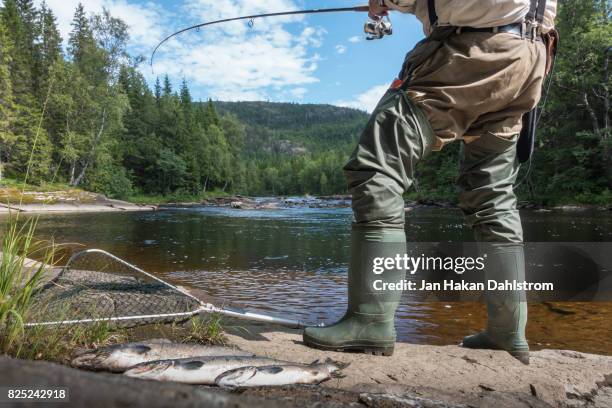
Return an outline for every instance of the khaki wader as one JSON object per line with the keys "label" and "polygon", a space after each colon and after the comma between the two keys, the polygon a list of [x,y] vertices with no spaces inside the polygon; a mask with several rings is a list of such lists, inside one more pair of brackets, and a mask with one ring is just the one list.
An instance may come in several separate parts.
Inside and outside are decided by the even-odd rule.
{"label": "khaki wader", "polygon": [[[355,350],[388,355],[392,353],[395,336],[393,320],[401,292],[364,293],[362,284],[372,272],[368,250],[375,242],[393,242],[394,251],[402,241],[405,248],[403,193],[413,185],[416,164],[428,154],[455,140],[461,140],[461,162],[459,172],[459,205],[478,242],[487,242],[486,279],[524,280],[523,233],[513,188],[519,168],[516,158],[516,144],[521,128],[523,114],[534,108],[539,101],[547,54],[543,43],[508,33],[469,32],[456,33],[454,28],[437,28],[408,55],[401,74],[401,86],[387,92],[376,107],[345,170],[353,200],[354,219],[349,277],[349,308],[339,323],[323,328],[306,328],[304,335],[305,344],[331,350]],[[487,293],[489,323],[485,332],[463,339],[465,347],[506,349],[525,363],[528,358],[528,348],[524,333],[527,311],[523,292]],[[395,282],[404,277],[393,274],[380,279]]]}

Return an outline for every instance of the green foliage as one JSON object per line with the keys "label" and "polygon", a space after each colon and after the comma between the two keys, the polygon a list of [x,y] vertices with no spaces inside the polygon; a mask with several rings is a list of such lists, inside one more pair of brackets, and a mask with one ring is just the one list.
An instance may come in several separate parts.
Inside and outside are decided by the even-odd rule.
{"label": "green foliage", "polygon": [[120,199],[125,199],[133,194],[133,186],[125,168],[115,163],[111,160],[107,160],[104,164],[97,164],[91,174],[90,173],[88,186],[93,190],[101,193],[111,198]]}
{"label": "green foliage", "polygon": [[298,194],[333,194],[346,192],[346,184],[342,170],[367,120],[367,114],[353,109],[341,108],[328,105],[302,105],[286,103],[246,102],[216,102],[216,106],[222,114],[231,115],[246,125],[240,144],[244,146],[241,156],[245,162],[234,172],[235,185],[240,187],[239,192],[254,195],[279,194],[283,195]]}
{"label": "green foliage", "polygon": [[[106,11],[88,16],[80,4],[75,11],[65,57],[62,53],[61,40],[53,13],[44,2],[37,9],[31,0],[5,0],[0,10],[0,169],[17,178],[23,178],[32,151],[31,181],[40,182],[53,180],[120,198],[131,197],[145,202],[148,195],[154,201],[196,201],[214,192],[256,195],[331,194],[345,193],[347,188],[342,170],[368,118],[362,111],[325,105],[301,105],[289,103],[195,101],[185,80],[175,89],[167,76],[157,79],[152,90],[137,68],[139,60],[127,54],[128,32],[126,24]],[[596,0],[570,0],[559,3],[558,25],[562,40],[557,67],[538,134],[538,143],[533,166],[524,166],[520,178],[525,180],[518,189],[519,198],[546,204],[573,202],[607,203],[612,189],[612,176],[609,98],[610,80],[609,69],[611,28],[609,2]],[[414,190],[409,193],[412,198],[455,201],[460,143],[454,143],[419,164]],[[42,115],[43,128],[37,128]]]}
{"label": "green foliage", "polygon": [[[0,352],[5,353],[11,352],[16,355],[20,353],[25,335],[24,323],[33,311],[33,295],[40,286],[44,272],[44,264],[50,264],[53,257],[53,248],[43,248],[33,239],[36,226],[36,219],[32,218],[24,223],[13,217],[9,217],[6,224],[2,241],[2,251],[0,255]],[[28,257],[38,253],[43,258],[44,262],[40,264],[28,264]]]}
{"label": "green foliage", "polygon": [[52,146],[49,140],[45,129],[39,128],[40,118],[40,113],[34,109],[20,105],[18,105],[15,110],[13,120],[11,121],[10,130],[14,137],[13,143],[8,145],[7,149],[10,153],[10,160],[7,166],[7,175],[16,176],[28,174],[28,181],[34,183],[39,183],[47,178],[51,170],[51,158]]}
{"label": "green foliage", "polygon": [[460,143],[452,143],[439,152],[432,153],[417,167],[416,178],[416,182],[414,188],[413,198],[420,200],[449,201],[455,203],[457,200],[457,192],[456,181],[459,169]]}
{"label": "green foliage", "polygon": [[538,134],[537,146],[531,173],[519,192],[522,197],[548,204],[560,202],[599,203],[608,195],[612,185],[612,165],[610,151],[611,131],[610,127],[609,96],[610,83],[609,60],[612,55],[611,48],[612,28],[609,3],[602,1],[567,0],[559,3],[558,29],[561,35],[561,43],[550,93]]}
{"label": "green foliage", "polygon": [[27,336],[22,339],[19,350],[9,350],[10,354],[18,358],[61,362],[63,363],[73,354],[75,349],[97,347],[103,347],[121,341],[125,341],[128,337],[121,332],[111,328],[108,322],[96,322],[87,325],[77,324],[73,325],[51,326],[43,326],[28,328],[26,332]]}
{"label": "green foliage", "polygon": [[10,123],[14,114],[15,107],[13,102],[12,83],[9,69],[11,61],[10,55],[12,50],[12,43],[10,42],[8,34],[2,19],[0,19],[0,181],[3,177],[4,167],[4,163],[8,158],[8,146],[14,144],[14,136],[10,129]]}

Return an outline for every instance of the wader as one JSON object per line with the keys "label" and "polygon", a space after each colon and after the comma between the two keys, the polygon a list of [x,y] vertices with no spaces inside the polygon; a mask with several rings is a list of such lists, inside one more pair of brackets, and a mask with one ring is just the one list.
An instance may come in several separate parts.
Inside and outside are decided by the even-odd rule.
{"label": "wader", "polygon": [[[487,257],[485,279],[523,281],[525,276],[522,227],[513,187],[518,174],[517,143],[524,114],[534,108],[539,100],[546,62],[546,50],[538,35],[521,24],[488,29],[438,27],[408,55],[399,77],[374,110],[355,150],[344,169],[353,201],[354,218],[349,269],[348,310],[337,324],[321,328],[309,327],[304,332],[304,344],[321,349],[343,351],[352,350],[391,356],[395,342],[394,317],[402,293],[397,291],[373,292],[366,287],[371,281],[373,257],[394,257],[405,244],[403,194],[414,182],[415,165],[430,152],[442,149],[445,144],[459,139],[462,145],[459,179],[459,205]],[[524,293],[515,291],[501,292],[487,292],[488,325],[484,332],[464,339],[463,346],[474,348],[492,348],[506,350],[524,363],[528,363],[528,347],[525,335],[527,309]],[[376,276],[384,282],[396,282],[404,278],[400,272]]]}

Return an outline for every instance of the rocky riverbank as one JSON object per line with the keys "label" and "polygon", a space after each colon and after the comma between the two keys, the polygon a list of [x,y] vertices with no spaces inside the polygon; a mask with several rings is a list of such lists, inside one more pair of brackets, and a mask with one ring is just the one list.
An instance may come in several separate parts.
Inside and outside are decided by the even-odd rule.
{"label": "rocky riverbank", "polygon": [[[400,396],[410,395],[443,402],[453,406],[460,404],[477,407],[612,407],[612,357],[562,350],[541,350],[532,353],[531,364],[526,367],[503,351],[471,350],[455,346],[435,346],[398,343],[393,357],[384,357],[316,351],[304,346],[299,332],[254,326],[250,328],[251,335],[247,336],[238,332],[228,335],[231,342],[246,350],[276,358],[298,360],[304,362],[330,357],[351,364],[343,372],[346,377],[325,383],[327,387],[360,393],[390,394]],[[398,404],[389,406],[431,406],[431,405]]]}
{"label": "rocky riverbank", "polygon": [[230,391],[212,387],[200,387],[169,383],[148,382],[105,373],[89,373],[53,363],[15,360],[0,356],[0,383],[25,388],[29,386],[45,387],[64,387],[69,388],[70,406],[110,407],[187,407],[196,406],[219,407],[339,407],[402,408],[517,407],[548,408],[553,407],[584,408],[607,408],[612,406],[612,357],[561,350],[543,350],[532,353],[532,365],[524,366],[503,352],[480,350],[466,350],[456,346],[437,346],[398,344],[394,356],[388,357],[325,352],[309,349],[302,344],[299,333],[262,325],[245,325],[240,321],[240,330],[228,335],[229,342],[259,355],[307,363],[317,359],[331,358],[351,364],[343,372],[346,377],[329,381],[319,386],[264,387],[245,390]]}
{"label": "rocky riverbank", "polygon": [[98,212],[147,211],[153,211],[157,209],[157,206],[151,205],[141,205],[119,200],[110,199],[103,195],[80,191],[78,195],[71,195],[62,190],[56,192],[36,193],[24,193],[29,195],[27,200],[19,201],[14,201],[10,204],[0,202],[0,214],[17,213],[75,213]]}
{"label": "rocky riverbank", "polygon": [[[195,207],[202,206],[229,207],[239,210],[268,210],[298,208],[349,208],[351,204],[351,195],[309,196],[303,196],[250,197],[239,195],[212,197],[200,201],[169,203],[156,205],[150,204],[140,204],[107,198],[103,195],[79,190],[67,190],[44,192],[26,191],[21,198],[15,198],[21,192],[8,188],[0,188],[0,214],[12,212],[41,213],[94,212],[148,211],[180,207]],[[580,211],[587,210],[608,211],[612,210],[612,206],[576,205],[565,205],[549,207],[527,202],[521,202],[519,208],[541,212],[564,211]],[[452,202],[423,199],[419,200],[407,200],[405,206],[407,212],[420,208],[457,208]]]}
{"label": "rocky riverbank", "polygon": [[[162,383],[134,379],[120,375],[87,372],[48,362],[16,360],[0,356],[0,381],[4,384],[10,384],[17,389],[63,388],[68,390],[68,401],[59,403],[64,407],[118,408],[123,407],[163,408],[168,407],[180,408],[187,407],[231,408],[279,408],[283,407],[302,408],[326,407],[333,408],[386,408],[393,407],[464,408],[464,405],[446,403],[425,398],[412,394],[393,395],[363,392],[346,391],[332,388],[313,386],[266,387],[244,390],[230,391],[209,387],[199,387],[173,383]],[[0,400],[3,407],[38,406],[42,404],[22,401],[7,402]]]}

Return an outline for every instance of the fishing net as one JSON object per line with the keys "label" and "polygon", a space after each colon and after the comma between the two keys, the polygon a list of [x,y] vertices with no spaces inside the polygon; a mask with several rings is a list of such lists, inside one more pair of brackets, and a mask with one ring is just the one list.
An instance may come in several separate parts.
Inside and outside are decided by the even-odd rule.
{"label": "fishing net", "polygon": [[241,308],[223,306],[219,307],[202,301],[183,288],[171,284],[103,250],[89,249],[78,253],[72,256],[57,277],[45,285],[35,296],[34,316],[29,316],[27,327],[100,322],[106,322],[117,327],[130,327],[147,324],[181,322],[201,313],[215,313],[237,318],[277,324],[289,327],[300,328],[306,326],[303,322],[246,310]]}
{"label": "fishing net", "polygon": [[159,279],[136,267],[106,252],[99,250],[87,250],[74,255],[56,278],[45,285],[35,298],[35,315],[31,317],[29,325],[83,323],[98,321],[107,321],[116,327],[127,327],[155,323],[168,323],[184,321],[201,311],[201,302],[187,292]]}

